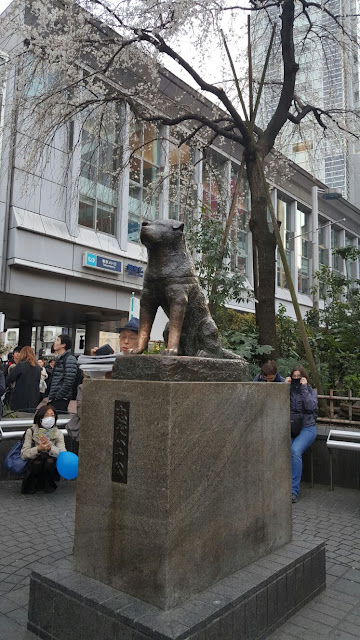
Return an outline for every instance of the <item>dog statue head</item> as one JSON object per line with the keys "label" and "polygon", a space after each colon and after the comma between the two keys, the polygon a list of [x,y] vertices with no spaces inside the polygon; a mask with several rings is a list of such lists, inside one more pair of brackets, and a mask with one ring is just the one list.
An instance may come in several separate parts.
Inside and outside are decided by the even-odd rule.
{"label": "dog statue head", "polygon": [[172,245],[183,241],[183,234],[184,224],[175,220],[165,219],[167,220],[143,221],[140,236],[141,241],[148,249],[157,244]]}

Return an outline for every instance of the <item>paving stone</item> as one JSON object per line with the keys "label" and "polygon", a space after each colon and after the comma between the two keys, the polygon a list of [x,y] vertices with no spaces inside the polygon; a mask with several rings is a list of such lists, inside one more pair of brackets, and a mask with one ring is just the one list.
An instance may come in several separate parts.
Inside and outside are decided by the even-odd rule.
{"label": "paving stone", "polygon": [[345,573],[341,576],[345,579],[347,579],[355,582],[360,583],[360,570],[352,569],[350,569]]}
{"label": "paving stone", "polygon": [[339,622],[338,618],[327,613],[321,612],[315,609],[311,605],[304,607],[301,611],[301,615],[309,619],[326,625],[331,627],[335,627]]}
{"label": "paving stone", "polygon": [[16,602],[5,597],[1,597],[0,600],[0,614],[6,614],[11,611],[18,608],[20,606]]}
{"label": "paving stone", "polygon": [[355,636],[352,634],[347,633],[337,629],[337,630],[332,631],[329,635],[329,639],[334,640],[354,640],[356,637],[358,640],[358,636]]}
{"label": "paving stone", "polygon": [[22,626],[26,627],[27,623],[28,617],[27,607],[22,607],[13,610],[7,613],[7,616]]}
{"label": "paving stone", "polygon": [[360,620],[358,624],[357,624],[347,620],[344,620],[339,623],[337,628],[348,633],[351,633],[359,638],[360,636]]}
{"label": "paving stone", "polygon": [[349,612],[334,606],[330,606],[321,602],[319,602],[319,598],[316,598],[312,603],[312,608],[317,611],[326,615],[334,617],[339,620],[344,619],[344,617],[349,615]]}
{"label": "paving stone", "polygon": [[360,583],[347,580],[340,578],[332,585],[332,589],[352,596],[356,598],[360,598]]}
{"label": "paving stone", "polygon": [[339,577],[341,576],[348,571],[348,566],[344,565],[335,564],[330,567],[327,567],[327,574],[328,574]]}

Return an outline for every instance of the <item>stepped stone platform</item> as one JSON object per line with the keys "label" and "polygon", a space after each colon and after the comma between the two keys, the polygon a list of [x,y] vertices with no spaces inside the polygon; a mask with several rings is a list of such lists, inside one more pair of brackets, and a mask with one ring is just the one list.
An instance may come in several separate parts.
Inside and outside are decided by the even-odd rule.
{"label": "stepped stone platform", "polygon": [[195,595],[181,604],[167,611],[161,609],[73,570],[58,570],[46,575],[34,571],[31,578],[28,629],[44,640],[110,640],[238,640],[263,640],[289,617],[325,588],[325,544],[316,540],[306,542],[298,538]]}

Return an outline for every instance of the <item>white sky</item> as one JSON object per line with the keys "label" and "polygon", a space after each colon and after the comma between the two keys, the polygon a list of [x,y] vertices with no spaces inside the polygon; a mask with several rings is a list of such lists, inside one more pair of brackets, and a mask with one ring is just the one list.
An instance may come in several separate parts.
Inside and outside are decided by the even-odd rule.
{"label": "white sky", "polygon": [[0,0],[0,13],[10,4],[10,0]]}
{"label": "white sky", "polygon": [[[232,79],[232,75],[228,69],[228,62],[223,59],[219,59],[219,53],[218,42],[214,42],[212,48],[210,45],[206,60],[206,63],[203,59],[200,65],[196,49],[188,39],[184,37],[181,43],[180,50],[189,63],[195,63],[195,67],[208,82],[217,84],[224,82],[224,76]],[[196,88],[197,86],[190,76],[184,71],[173,61],[164,56],[163,62],[164,66],[171,70],[174,74],[179,76],[186,82]],[[0,14],[4,11],[7,6],[11,4],[11,0],[0,0]],[[245,11],[239,25],[245,25],[246,17]],[[244,31],[239,38],[240,43],[244,43]],[[246,4],[246,0],[241,4]]]}

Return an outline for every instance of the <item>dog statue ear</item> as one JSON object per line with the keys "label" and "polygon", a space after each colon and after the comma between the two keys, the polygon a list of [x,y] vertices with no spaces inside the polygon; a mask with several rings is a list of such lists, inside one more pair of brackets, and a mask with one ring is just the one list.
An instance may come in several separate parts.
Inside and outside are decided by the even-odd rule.
{"label": "dog statue ear", "polygon": [[183,223],[179,221],[173,221],[173,225],[172,225],[174,230],[178,230],[183,231],[184,227],[184,223]]}

